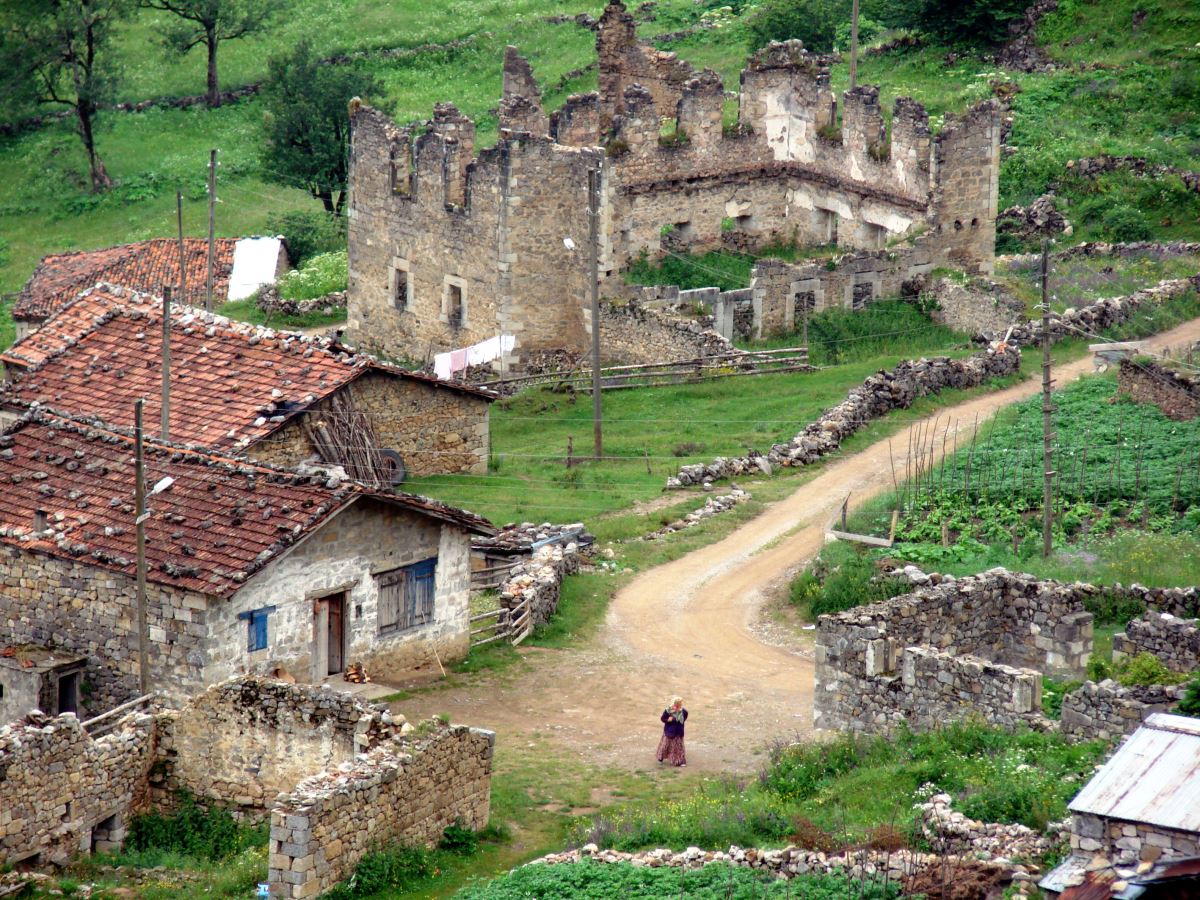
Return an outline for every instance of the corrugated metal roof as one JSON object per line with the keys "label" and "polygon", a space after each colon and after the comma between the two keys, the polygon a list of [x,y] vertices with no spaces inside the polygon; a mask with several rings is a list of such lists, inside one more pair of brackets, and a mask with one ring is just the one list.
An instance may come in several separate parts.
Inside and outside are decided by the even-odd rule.
{"label": "corrugated metal roof", "polygon": [[1200,719],[1158,713],[1149,717],[1072,801],[1068,809],[1074,812],[1186,831],[1200,831]]}

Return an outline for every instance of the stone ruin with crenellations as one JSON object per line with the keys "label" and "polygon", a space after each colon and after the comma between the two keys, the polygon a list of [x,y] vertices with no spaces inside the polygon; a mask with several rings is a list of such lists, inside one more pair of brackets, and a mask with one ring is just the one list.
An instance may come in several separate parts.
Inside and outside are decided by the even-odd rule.
{"label": "stone ruin with crenellations", "polygon": [[[763,263],[743,301],[756,305],[760,332],[793,326],[796,304],[857,308],[875,298],[899,294],[902,284],[943,266],[983,275],[992,272],[1001,126],[999,103],[988,100],[933,134],[925,108],[907,97],[896,100],[888,131],[876,87],[860,86],[837,97],[831,87],[827,58],[808,53],[799,42],[774,43],[755,53],[742,73],[735,116],[720,77],[638,41],[634,19],[619,0],[612,0],[596,26],[600,92],[573,96],[548,116],[532,69],[513,47],[506,52],[497,144],[476,153],[476,124],[448,103],[439,104],[427,124],[401,127],[370,106],[352,102],[349,226],[348,342],[415,360],[505,333],[517,337],[510,364],[518,365],[546,350],[583,350],[590,337],[590,181],[595,177],[599,287],[606,297],[623,295],[620,273],[641,256],[724,247],[752,250],[774,244],[836,245],[849,252],[827,266]],[[663,358],[663,349],[634,347],[640,321],[615,317],[601,323],[616,359]],[[705,351],[682,331],[672,358],[695,357]]]}

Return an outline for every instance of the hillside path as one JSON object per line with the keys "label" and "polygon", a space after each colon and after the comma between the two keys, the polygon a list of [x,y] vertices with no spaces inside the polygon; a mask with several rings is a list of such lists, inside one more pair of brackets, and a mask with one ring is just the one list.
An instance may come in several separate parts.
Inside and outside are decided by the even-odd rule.
{"label": "hillside path", "polygon": [[[764,638],[759,622],[766,599],[820,551],[827,528],[849,492],[852,509],[891,487],[891,461],[902,478],[908,430],[851,455],[827,462],[818,475],[720,541],[640,574],[614,597],[600,632],[580,647],[566,650],[529,649],[519,669],[480,679],[469,686],[428,691],[393,706],[411,718],[446,712],[456,721],[497,730],[500,742],[532,742],[540,738],[596,765],[640,770],[654,766],[653,753],[661,728],[657,717],[672,694],[682,695],[690,712],[687,730],[689,768],[706,772],[752,773],[770,740],[812,734],[813,659],[811,641]],[[950,423],[949,443],[968,441],[977,416],[981,423],[999,409],[1040,392],[1040,377],[937,412],[938,434]],[[1151,348],[1174,347],[1200,339],[1199,318],[1149,340]],[[1057,387],[1093,370],[1091,356],[1054,369]],[[908,426],[930,428],[934,415]]]}

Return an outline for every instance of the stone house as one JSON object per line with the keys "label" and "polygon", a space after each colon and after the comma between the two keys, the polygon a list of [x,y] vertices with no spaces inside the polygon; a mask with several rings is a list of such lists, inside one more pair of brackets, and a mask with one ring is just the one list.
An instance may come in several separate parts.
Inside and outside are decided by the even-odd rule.
{"label": "stone house", "polygon": [[[1068,805],[1072,814],[1070,838],[1072,855],[1044,878],[1040,886],[1064,900],[1089,900],[1117,896],[1194,897],[1200,884],[1200,749],[1200,719],[1157,713],[1150,716],[1123,744]],[[1143,891],[1125,893],[1127,888],[1160,884],[1163,892]]]}
{"label": "stone house", "polygon": [[439,104],[426,125],[401,128],[377,110],[352,103],[349,224],[348,341],[409,358],[467,345],[502,333],[516,336],[516,364],[545,349],[582,349],[590,332],[590,210],[595,206],[599,276],[606,292],[619,292],[619,273],[639,256],[731,246],[747,250],[782,242],[875,251],[924,233],[928,262],[982,274],[992,270],[999,168],[1000,108],[990,100],[933,136],[925,109],[908,98],[897,99],[888,133],[876,88],[861,86],[837,99],[830,87],[827,59],[807,53],[799,42],[773,44],[754,55],[742,73],[736,121],[725,121],[726,94],[721,79],[640,42],[625,4],[612,0],[597,26],[599,93],[573,96],[549,117],[530,66],[512,47],[506,54],[497,146],[475,155],[475,124],[450,104]]}
{"label": "stone house", "polygon": [[[335,341],[269,330],[180,305],[172,307],[170,343],[171,381],[169,439],[197,445],[289,468],[317,455],[324,462],[345,465],[352,477],[365,482],[397,482],[387,467],[397,461],[412,475],[486,471],[489,446],[489,410],[495,394],[401,369],[366,356],[353,355]],[[86,291],[1,355],[7,380],[0,392],[0,409],[15,417],[35,404],[46,404],[59,411],[90,416],[120,427],[132,427],[134,400],[146,397],[145,422],[156,431],[161,418],[162,338],[162,301],[151,296],[104,284]]]}
{"label": "stone house", "polygon": [[[370,491],[358,483],[324,475],[309,477],[177,444],[149,440],[145,453],[145,484],[162,490],[148,500],[149,519],[145,523],[149,680],[154,689],[177,702],[234,673],[285,670],[302,681],[319,681],[358,661],[382,678],[437,656],[444,660],[465,657],[469,644],[470,535],[492,532],[480,516],[411,494]],[[39,408],[0,435],[0,618],[7,645],[41,645],[64,655],[87,656],[77,705],[81,716],[108,709],[138,694],[138,665],[134,440],[127,432]]]}
{"label": "stone house", "polygon": [[[184,238],[186,297],[180,296],[181,272],[178,239],[158,238],[150,240],[101,249],[48,255],[42,259],[20,293],[13,309],[19,339],[71,301],[82,291],[100,282],[110,282],[148,293],[161,294],[165,286],[176,290],[176,298],[203,308],[206,299],[208,246],[207,239]],[[286,249],[280,237],[257,237],[253,238],[221,238],[214,241],[214,305],[245,298],[264,284],[272,283],[290,266]]]}

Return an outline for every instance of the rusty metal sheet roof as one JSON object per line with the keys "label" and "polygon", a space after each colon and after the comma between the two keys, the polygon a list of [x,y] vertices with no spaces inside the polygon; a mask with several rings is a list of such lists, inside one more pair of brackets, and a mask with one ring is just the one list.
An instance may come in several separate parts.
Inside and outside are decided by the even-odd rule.
{"label": "rusty metal sheet roof", "polygon": [[1072,801],[1068,809],[1074,812],[1186,831],[1200,831],[1200,719],[1158,713],[1149,717]]}

